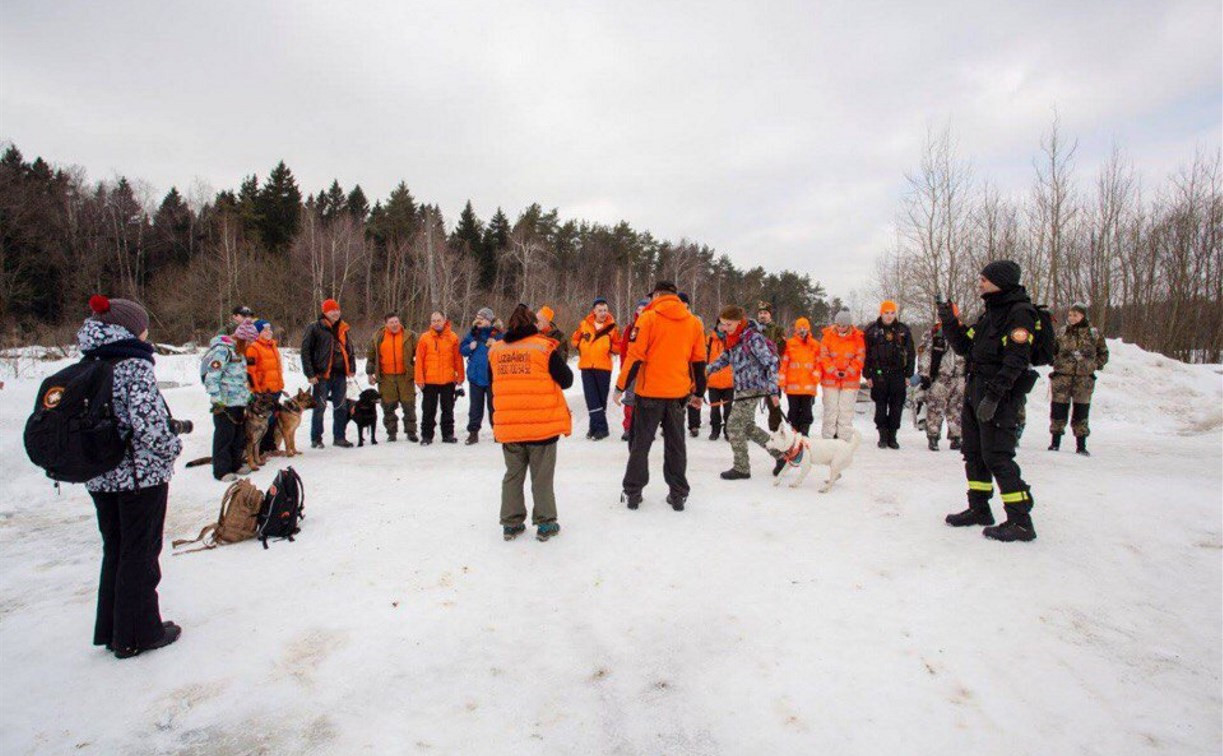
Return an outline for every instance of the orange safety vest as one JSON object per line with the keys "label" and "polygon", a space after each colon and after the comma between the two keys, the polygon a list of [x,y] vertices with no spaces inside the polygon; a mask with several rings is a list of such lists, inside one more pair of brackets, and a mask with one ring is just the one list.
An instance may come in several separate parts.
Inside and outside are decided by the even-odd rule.
{"label": "orange safety vest", "polygon": [[[824,328],[821,344],[821,352],[822,386],[832,389],[858,389],[865,358],[865,341],[863,332],[856,327],[852,327],[847,335],[841,336],[833,325]],[[842,371],[846,374],[843,379],[839,379],[835,373]]]}
{"label": "orange safety vest", "polygon": [[[728,389],[733,388],[733,369],[729,366],[707,376],[707,388]],[[719,338],[715,331],[711,330],[708,337],[707,348],[707,365],[713,362],[726,350],[724,338]]]}
{"label": "orange safety vest", "polygon": [[820,343],[810,332],[805,340],[796,335],[787,340],[785,352],[782,356],[779,372],[779,385],[787,395],[816,395],[821,373],[819,366]]}
{"label": "orange safety vest", "polygon": [[495,421],[493,438],[500,443],[518,443],[547,440],[561,435],[568,436],[572,429],[571,413],[562,390],[549,373],[548,362],[558,343],[538,333],[511,343],[500,340],[489,349]]}
{"label": "orange safety vest", "polygon": [[405,331],[402,327],[398,333],[392,333],[384,327],[382,340],[380,346],[380,364],[382,375],[402,375],[406,373],[406,367],[404,363],[404,355],[403,346]]}

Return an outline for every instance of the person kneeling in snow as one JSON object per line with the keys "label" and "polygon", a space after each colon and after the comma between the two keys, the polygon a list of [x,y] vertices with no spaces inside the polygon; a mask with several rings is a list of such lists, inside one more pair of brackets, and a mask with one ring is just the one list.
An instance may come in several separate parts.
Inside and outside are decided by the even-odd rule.
{"label": "person kneeling in snow", "polygon": [[[715,373],[728,365],[732,366],[734,385],[735,401],[726,424],[726,433],[731,445],[734,459],[733,468],[720,474],[723,479],[734,480],[751,478],[747,445],[749,439],[767,450],[768,433],[753,422],[757,399],[766,397],[773,408],[779,407],[778,356],[756,322],[747,320],[744,310],[733,304],[723,309],[719,316],[720,327],[726,335],[727,350],[707,366],[707,373]],[[774,450],[768,450],[780,462],[775,473],[782,469],[781,453]]]}
{"label": "person kneeling in snow", "polygon": [[553,481],[559,436],[571,434],[572,418],[563,391],[573,385],[573,373],[559,354],[556,341],[539,333],[533,312],[520,303],[511,316],[504,339],[489,348],[495,418],[494,438],[502,447],[506,470],[502,485],[501,522],[505,539],[512,540],[525,530],[526,509],[523,487],[528,469],[531,475],[533,504],[532,523],[537,526],[537,539],[545,541],[559,533]]}

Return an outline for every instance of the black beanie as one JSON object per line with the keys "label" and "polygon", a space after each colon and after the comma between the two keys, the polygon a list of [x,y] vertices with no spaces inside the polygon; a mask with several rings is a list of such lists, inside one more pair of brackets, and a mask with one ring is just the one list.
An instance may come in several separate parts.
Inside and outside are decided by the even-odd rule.
{"label": "black beanie", "polygon": [[998,260],[989,263],[982,269],[981,275],[1004,291],[1013,288],[1020,286],[1021,268],[1016,262],[1009,260]]}

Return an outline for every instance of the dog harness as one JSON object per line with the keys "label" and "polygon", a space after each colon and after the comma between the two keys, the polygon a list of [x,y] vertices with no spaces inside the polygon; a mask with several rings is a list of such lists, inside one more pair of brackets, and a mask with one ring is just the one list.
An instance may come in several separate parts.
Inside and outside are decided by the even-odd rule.
{"label": "dog harness", "polygon": [[783,454],[782,459],[791,466],[797,467],[801,464],[804,454],[804,448],[799,439],[795,443],[790,450]]}

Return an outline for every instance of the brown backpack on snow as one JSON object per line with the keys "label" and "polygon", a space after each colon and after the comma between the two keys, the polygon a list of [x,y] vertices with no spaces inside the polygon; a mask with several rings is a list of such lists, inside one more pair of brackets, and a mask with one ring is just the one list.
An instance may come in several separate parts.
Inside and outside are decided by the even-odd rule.
{"label": "brown backpack on snow", "polygon": [[219,545],[234,543],[253,538],[258,530],[257,518],[264,498],[263,493],[247,480],[239,480],[230,485],[223,496],[218,521],[203,528],[196,539],[179,539],[172,541],[172,548],[203,541],[203,547],[175,553],[179,554],[211,549]]}

